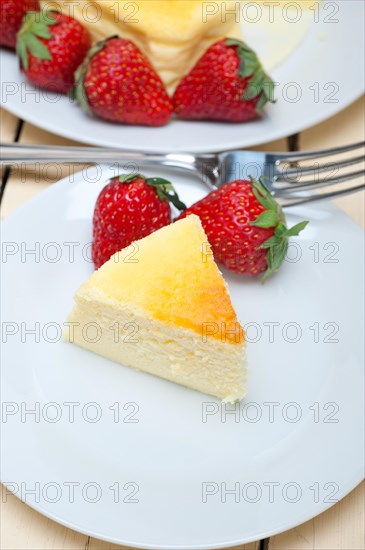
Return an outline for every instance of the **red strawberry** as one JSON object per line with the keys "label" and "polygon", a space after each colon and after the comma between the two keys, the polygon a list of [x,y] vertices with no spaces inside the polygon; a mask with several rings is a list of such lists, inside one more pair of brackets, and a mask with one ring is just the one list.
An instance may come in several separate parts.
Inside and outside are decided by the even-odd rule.
{"label": "red strawberry", "polygon": [[111,179],[100,193],[95,206],[93,221],[93,236],[92,255],[95,267],[98,268],[109,259],[112,255],[129,245],[135,240],[140,239],[161,228],[171,223],[170,201],[179,210],[186,208],[179,198],[170,182],[161,178],[146,178],[139,174],[124,174]]}
{"label": "red strawberry", "polygon": [[23,24],[18,34],[16,49],[21,62],[23,72],[31,82],[39,87],[66,94],[74,84],[74,73],[85,57],[90,47],[91,39],[87,30],[75,19],[57,12],[40,13],[34,12],[28,12],[24,19]]}
{"label": "red strawberry", "polygon": [[262,181],[249,181],[237,180],[224,185],[193,205],[180,215],[180,219],[191,213],[199,216],[212,248],[216,260],[227,268],[236,272],[254,275],[264,272],[263,280],[267,279],[271,274],[278,270],[285,258],[288,246],[288,237],[297,235],[307,225],[307,221],[302,222],[287,230],[284,213]]}
{"label": "red strawberry", "polygon": [[264,106],[269,101],[273,102],[273,90],[274,84],[270,77],[265,73],[255,53],[243,42],[233,39],[223,39],[210,47],[200,59],[188,75],[184,77],[178,86],[173,97],[174,110],[180,118],[189,119],[197,119],[218,120],[234,122],[241,122],[250,120],[261,114]]}
{"label": "red strawberry", "polygon": [[115,37],[100,42],[92,47],[85,61],[76,74],[76,85],[74,94],[85,111],[112,122],[153,126],[161,126],[168,122],[172,114],[172,104],[162,81],[148,60],[136,46],[131,41]]}
{"label": "red strawberry", "polygon": [[21,25],[24,15],[29,11],[36,11],[40,10],[40,5],[38,0],[1,0],[0,19],[0,45],[15,49],[16,45],[16,35]]}

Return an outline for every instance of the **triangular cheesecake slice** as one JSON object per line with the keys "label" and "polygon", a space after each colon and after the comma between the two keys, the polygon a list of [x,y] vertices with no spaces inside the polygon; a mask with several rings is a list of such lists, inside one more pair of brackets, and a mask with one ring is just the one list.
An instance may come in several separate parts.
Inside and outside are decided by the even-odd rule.
{"label": "triangular cheesecake slice", "polygon": [[208,240],[197,216],[191,215],[186,218],[169,225],[134,243],[115,255],[89,278],[79,289],[75,296],[75,305],[68,319],[70,326],[66,339],[85,348],[124,365],[135,368],[231,402],[244,397],[246,389],[245,343],[244,332],[238,321],[231,302],[226,284],[214,260]]}

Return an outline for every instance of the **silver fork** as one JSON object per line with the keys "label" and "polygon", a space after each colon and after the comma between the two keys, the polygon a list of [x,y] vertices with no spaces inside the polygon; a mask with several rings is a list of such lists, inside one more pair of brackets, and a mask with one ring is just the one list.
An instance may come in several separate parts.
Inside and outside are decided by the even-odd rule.
{"label": "silver fork", "polygon": [[[326,157],[363,149],[365,141],[337,148],[308,152],[275,153],[237,150],[210,154],[176,153],[147,153],[107,148],[85,147],[68,147],[14,144],[0,144],[0,165],[6,166],[17,165],[21,167],[30,163],[44,163],[53,162],[74,163],[113,164],[113,168],[123,171],[138,171],[143,167],[166,166],[189,171],[196,174],[212,191],[223,184],[232,180],[262,177],[268,188],[282,206],[292,206],[320,199],[329,199],[358,191],[365,188],[365,184],[348,184],[352,180],[365,175],[364,168],[339,174],[340,169],[361,164],[365,158],[364,154],[325,163]],[[317,193],[317,189],[338,184],[346,184],[340,188],[323,193]],[[323,160],[310,165],[300,163],[304,161],[316,161],[317,158]]]}

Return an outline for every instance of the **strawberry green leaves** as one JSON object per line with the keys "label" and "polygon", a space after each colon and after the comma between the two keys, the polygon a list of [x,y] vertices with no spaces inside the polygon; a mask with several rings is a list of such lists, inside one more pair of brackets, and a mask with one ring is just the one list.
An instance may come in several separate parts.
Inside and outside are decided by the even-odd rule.
{"label": "strawberry green leaves", "polygon": [[309,222],[307,221],[302,221],[288,230],[285,226],[280,225],[275,228],[275,235],[263,243],[260,248],[267,248],[268,250],[267,261],[268,267],[262,278],[262,282],[264,282],[274,273],[280,268],[285,259],[288,248],[288,238],[291,236],[296,236],[306,227]]}
{"label": "strawberry green leaves", "polygon": [[124,174],[122,174],[118,176],[118,178],[119,182],[124,183],[131,183],[135,180],[137,179],[141,179],[145,180],[146,179],[145,176],[139,173],[132,174],[128,173]]}
{"label": "strawberry green leaves", "polygon": [[175,190],[171,182],[163,178],[159,178],[155,177],[151,178],[147,178],[141,174],[122,174],[117,177],[121,183],[132,183],[135,179],[140,179],[144,180],[147,185],[154,187],[157,193],[158,197],[162,200],[167,200],[173,204],[180,212],[186,209],[186,205],[180,200],[178,195]]}
{"label": "strawberry green leaves", "polygon": [[301,231],[307,226],[309,222],[308,221],[304,221],[297,224],[288,230],[286,232],[286,236],[289,237],[294,236],[298,236]]}
{"label": "strawberry green leaves", "polygon": [[[281,208],[261,179],[257,180],[251,179],[252,189],[253,193],[260,204],[265,207],[266,211],[261,214],[255,221],[250,224],[266,228],[275,227],[281,224],[285,225],[286,221],[285,216]],[[271,219],[273,223],[268,223]]]}
{"label": "strawberry green leaves", "polygon": [[51,60],[52,57],[46,45],[41,42],[40,37],[47,40],[53,38],[49,28],[59,22],[56,19],[52,17],[51,13],[30,11],[25,16],[23,20],[22,26],[17,36],[17,43],[16,50],[22,66],[26,71],[29,65],[28,52],[30,52],[33,56],[43,60]]}
{"label": "strawberry green leaves", "polygon": [[277,213],[273,210],[268,210],[260,214],[255,221],[250,224],[258,227],[267,228],[274,227],[279,223],[279,219]]}
{"label": "strawberry green leaves", "polygon": [[147,185],[153,186],[156,190],[158,195],[161,200],[168,200],[180,211],[186,210],[186,205],[181,201],[173,186],[169,181],[162,178],[147,178],[146,181]]}
{"label": "strawberry green leaves", "polygon": [[226,39],[225,44],[228,46],[236,46],[236,52],[240,60],[240,66],[237,74],[242,78],[247,78],[251,77],[250,81],[242,99],[245,100],[253,99],[259,96],[259,98],[256,108],[260,114],[267,102],[274,102],[273,95],[275,85],[273,81],[270,77],[264,70],[255,52],[242,41],[235,39]]}
{"label": "strawberry green leaves", "polygon": [[263,243],[260,248],[264,249],[268,249],[267,258],[267,268],[262,278],[262,282],[265,282],[274,272],[278,271],[284,260],[288,249],[288,241],[289,237],[298,236],[301,231],[306,227],[309,222],[305,221],[299,223],[287,230],[285,216],[281,208],[268,189],[261,180],[252,180],[252,191],[259,202],[267,209],[259,215],[251,224],[258,227],[267,228],[275,228],[274,235]]}

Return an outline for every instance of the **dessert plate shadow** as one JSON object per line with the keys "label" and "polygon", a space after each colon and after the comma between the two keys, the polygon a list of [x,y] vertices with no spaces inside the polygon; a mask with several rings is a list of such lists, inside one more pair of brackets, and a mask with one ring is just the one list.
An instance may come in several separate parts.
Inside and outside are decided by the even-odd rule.
{"label": "dessert plate shadow", "polygon": [[[362,230],[331,203],[289,209],[289,223],[309,218],[310,224],[300,238],[292,242],[282,271],[262,286],[259,281],[224,272],[238,317],[247,330],[250,375],[247,399],[235,406],[222,404],[218,400],[109,361],[61,340],[61,332],[73,302],[73,293],[93,270],[90,260],[91,220],[96,197],[113,170],[98,166],[58,182],[21,207],[3,223],[2,306],[3,345],[1,379],[3,407],[1,477],[6,486],[29,505],[63,525],[104,540],[138,548],[194,550],[228,547],[259,539],[293,527],[324,511],[352,490],[363,478],[364,397],[363,392],[363,263],[353,251],[362,249]],[[206,190],[193,179],[169,173],[181,197],[188,204],[203,196]]]}
{"label": "dessert plate shadow", "polygon": [[[273,22],[264,24],[263,7],[259,21],[252,21],[253,14],[249,15],[242,8],[241,19],[243,37],[258,54],[277,85],[275,95],[277,103],[266,108],[264,119],[242,124],[172,120],[167,126],[158,128],[116,125],[87,116],[69,97],[35,89],[22,77],[15,54],[4,50],[0,52],[1,105],[22,119],[53,133],[88,144],[151,152],[176,152],[180,151],[205,152],[252,146],[282,138],[310,127],[339,112],[360,96],[364,90],[364,70],[362,56],[357,53],[364,50],[364,35],[363,31],[364,3],[357,0],[348,0],[337,4],[322,2],[313,4],[312,9],[300,9],[299,13],[290,13],[290,18],[278,8]],[[346,59],[346,71],[342,65],[337,59]]]}

